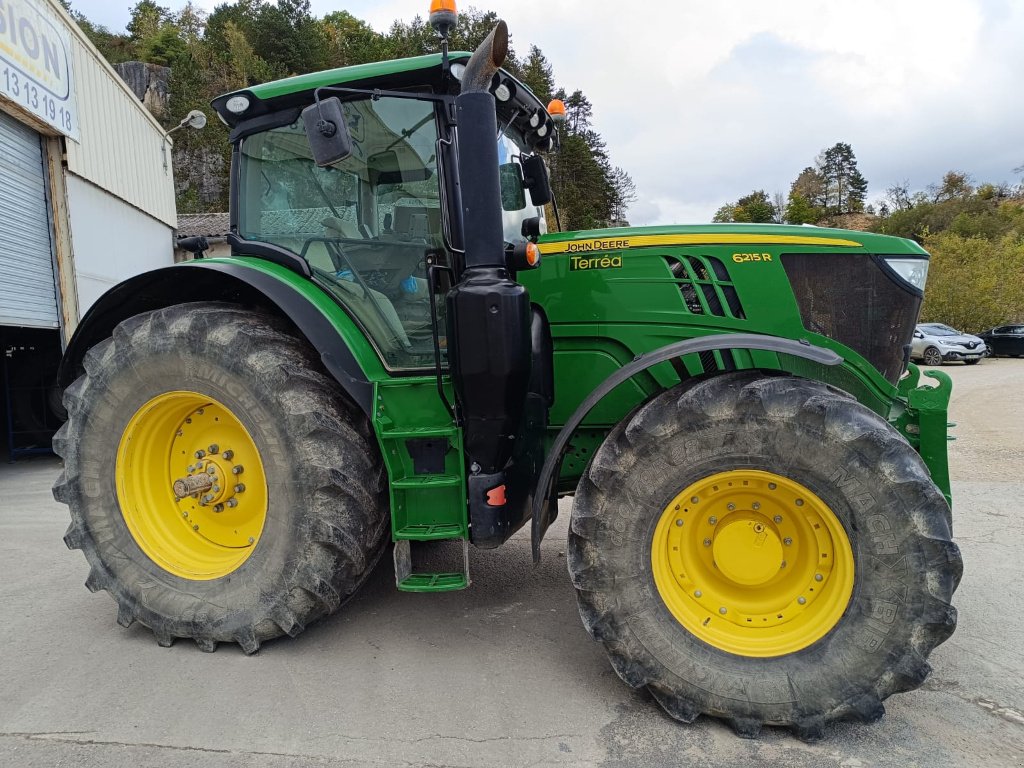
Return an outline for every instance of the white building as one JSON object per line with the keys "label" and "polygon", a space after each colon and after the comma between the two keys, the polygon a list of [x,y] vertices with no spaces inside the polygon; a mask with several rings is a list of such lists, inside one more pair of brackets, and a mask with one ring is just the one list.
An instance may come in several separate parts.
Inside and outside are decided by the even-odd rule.
{"label": "white building", "polygon": [[47,413],[45,389],[62,348],[82,316],[103,292],[130,275],[173,263],[173,232],[176,222],[170,139],[56,0],[2,0],[0,18],[0,350],[3,354],[0,376],[0,449],[48,445],[47,429],[53,427],[53,402]]}

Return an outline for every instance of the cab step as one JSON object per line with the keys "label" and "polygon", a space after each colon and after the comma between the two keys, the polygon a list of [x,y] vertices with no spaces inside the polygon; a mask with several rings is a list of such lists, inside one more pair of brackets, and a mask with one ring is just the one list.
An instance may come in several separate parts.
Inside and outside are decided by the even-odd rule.
{"label": "cab step", "polygon": [[462,572],[413,572],[411,542],[407,539],[396,541],[394,545],[394,560],[396,584],[399,591],[412,592],[445,592],[462,590],[470,585],[468,550],[469,544],[468,539],[456,539],[461,542],[463,568]]}

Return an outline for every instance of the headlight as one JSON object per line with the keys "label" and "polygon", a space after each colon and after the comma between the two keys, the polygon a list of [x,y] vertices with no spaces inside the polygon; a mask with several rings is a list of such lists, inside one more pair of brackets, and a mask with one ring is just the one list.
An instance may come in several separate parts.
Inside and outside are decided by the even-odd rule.
{"label": "headlight", "polygon": [[929,263],[927,258],[903,257],[883,257],[884,263],[893,270],[900,279],[918,291],[923,292],[927,278]]}
{"label": "headlight", "polygon": [[225,106],[228,111],[234,114],[240,114],[244,112],[249,108],[250,102],[249,98],[244,95],[234,95],[227,99],[225,103]]}

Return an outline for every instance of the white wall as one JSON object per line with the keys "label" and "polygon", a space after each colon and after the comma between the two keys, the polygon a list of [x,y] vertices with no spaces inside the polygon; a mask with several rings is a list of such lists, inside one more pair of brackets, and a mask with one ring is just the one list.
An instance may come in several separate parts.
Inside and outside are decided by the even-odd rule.
{"label": "white wall", "polygon": [[137,209],[117,197],[69,172],[65,177],[72,246],[74,257],[79,314],[84,316],[89,307],[109,288],[133,275],[172,264],[173,228]]}

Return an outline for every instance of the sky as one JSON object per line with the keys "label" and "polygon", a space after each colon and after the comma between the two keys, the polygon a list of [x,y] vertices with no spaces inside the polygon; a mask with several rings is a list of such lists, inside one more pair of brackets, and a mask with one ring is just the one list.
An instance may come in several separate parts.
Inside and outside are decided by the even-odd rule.
{"label": "sky", "polygon": [[[556,83],[568,91],[581,89],[593,104],[594,126],[604,137],[613,163],[629,171],[636,184],[638,198],[627,214],[632,225],[704,222],[721,206],[757,189],[787,194],[791,183],[821,150],[839,141],[851,144],[869,185],[868,202],[880,200],[889,185],[907,182],[912,190],[924,189],[950,170],[966,171],[975,181],[1020,182],[1013,169],[1024,164],[1024,84],[1024,2],[1013,0],[863,0],[841,3],[818,0],[731,0],[727,2],[586,0],[481,0],[473,5],[494,11],[509,24],[513,45],[520,55],[537,44],[553,66]],[[315,16],[344,9],[383,32],[394,19],[427,14],[428,0],[311,0]],[[123,31],[132,3],[118,0],[73,0],[73,7],[94,22]],[[215,0],[198,0],[197,5],[212,10]],[[175,11],[184,0],[162,0]]]}

